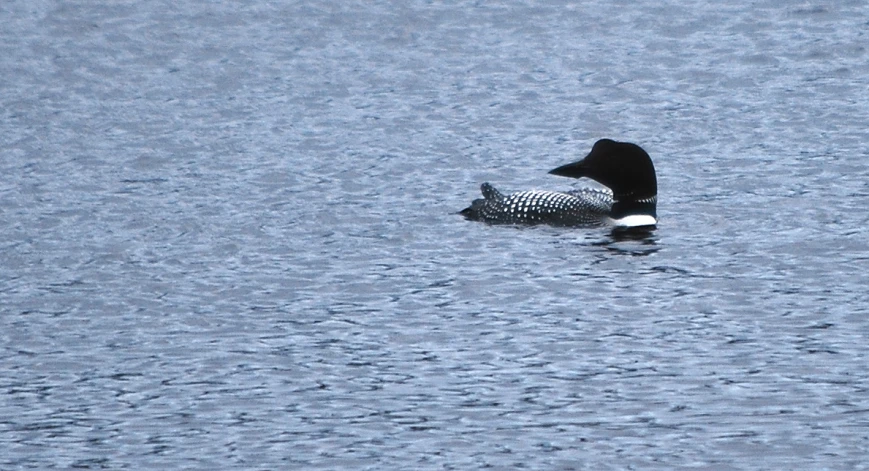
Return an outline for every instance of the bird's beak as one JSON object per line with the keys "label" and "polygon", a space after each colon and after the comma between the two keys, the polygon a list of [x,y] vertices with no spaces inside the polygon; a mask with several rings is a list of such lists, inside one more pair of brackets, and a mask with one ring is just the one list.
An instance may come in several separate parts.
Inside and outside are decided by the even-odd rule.
{"label": "bird's beak", "polygon": [[573,163],[564,165],[554,169],[548,173],[561,176],[576,178],[587,176],[586,169],[583,163],[585,161],[581,161]]}

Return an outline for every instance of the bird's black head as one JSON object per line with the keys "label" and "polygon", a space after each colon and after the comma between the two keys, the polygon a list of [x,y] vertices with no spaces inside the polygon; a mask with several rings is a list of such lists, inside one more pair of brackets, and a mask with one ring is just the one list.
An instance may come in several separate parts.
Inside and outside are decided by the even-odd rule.
{"label": "bird's black head", "polygon": [[548,173],[575,178],[585,177],[590,178],[608,187],[613,191],[614,197],[617,201],[644,200],[657,196],[657,186],[655,170],[650,157],[642,148],[635,144],[624,142],[619,142],[608,139],[601,139],[595,143],[591,151],[583,160],[556,168]]}

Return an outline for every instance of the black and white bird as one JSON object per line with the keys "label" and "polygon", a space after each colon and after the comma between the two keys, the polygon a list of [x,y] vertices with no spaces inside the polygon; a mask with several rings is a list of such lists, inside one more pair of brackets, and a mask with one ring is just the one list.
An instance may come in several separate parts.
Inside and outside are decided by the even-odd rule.
{"label": "black and white bird", "polygon": [[483,183],[481,187],[483,198],[474,200],[471,206],[459,212],[468,219],[497,224],[545,224],[561,226],[587,226],[608,225],[616,229],[630,229],[653,230],[657,224],[656,204],[657,200],[657,184],[654,166],[648,154],[636,144],[602,139],[595,143],[590,153],[582,160],[550,170],[551,174],[576,178],[587,177],[604,185],[606,189],[588,188],[563,192],[540,190],[530,190],[504,195],[488,183]]}

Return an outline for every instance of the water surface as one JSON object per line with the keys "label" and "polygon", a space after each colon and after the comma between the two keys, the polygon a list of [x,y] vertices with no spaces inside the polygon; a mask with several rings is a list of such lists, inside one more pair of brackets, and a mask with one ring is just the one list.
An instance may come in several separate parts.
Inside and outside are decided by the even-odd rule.
{"label": "water surface", "polygon": [[[615,2],[256,2],[12,2],[0,5],[0,352],[5,366],[0,374],[0,468],[201,469],[864,469],[869,445],[867,246],[869,81],[868,9],[863,3],[739,2],[723,5]],[[650,152],[658,168],[660,229],[647,240],[615,240],[603,229],[492,227],[457,217],[486,180],[505,192],[530,188],[567,189],[585,183],[551,176],[546,171],[582,157],[601,136],[636,142]]]}

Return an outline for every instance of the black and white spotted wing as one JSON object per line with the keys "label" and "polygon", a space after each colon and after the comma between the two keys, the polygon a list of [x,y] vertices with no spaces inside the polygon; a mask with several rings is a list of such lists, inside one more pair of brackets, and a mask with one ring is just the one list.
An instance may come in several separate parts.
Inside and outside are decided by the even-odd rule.
{"label": "black and white spotted wing", "polygon": [[606,190],[586,189],[564,192],[537,190],[524,191],[503,195],[488,183],[484,183],[481,188],[484,198],[477,200],[463,213],[467,217],[493,223],[518,224],[588,225],[594,225],[602,223],[612,207],[612,194]]}

